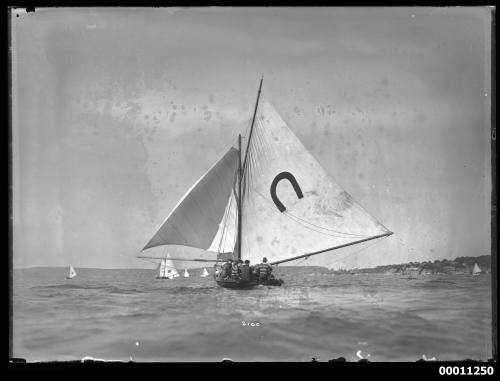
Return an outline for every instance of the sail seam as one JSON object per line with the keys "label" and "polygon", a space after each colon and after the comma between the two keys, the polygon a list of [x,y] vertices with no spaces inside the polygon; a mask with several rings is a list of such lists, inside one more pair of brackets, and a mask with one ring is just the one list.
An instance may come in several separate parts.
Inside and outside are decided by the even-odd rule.
{"label": "sail seam", "polygon": [[[324,228],[318,226],[317,227],[325,230],[329,230],[338,234],[347,235],[347,237],[339,236],[319,231],[305,225],[299,221],[298,221],[293,218],[299,218],[294,215],[286,211],[282,214],[289,218],[295,222],[300,224],[306,228],[315,232],[333,237],[338,238],[355,238],[370,237],[370,235],[360,235],[351,233],[336,231],[332,229]],[[256,189],[252,189],[263,199],[269,204],[272,203]],[[271,205],[273,206],[268,208],[273,211],[275,208],[274,204]],[[315,225],[304,220],[301,221],[308,223],[315,226]]]}

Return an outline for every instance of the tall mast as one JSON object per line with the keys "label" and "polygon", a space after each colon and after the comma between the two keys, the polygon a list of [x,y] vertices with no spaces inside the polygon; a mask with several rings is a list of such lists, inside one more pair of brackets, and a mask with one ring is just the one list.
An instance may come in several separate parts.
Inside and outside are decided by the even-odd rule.
{"label": "tall mast", "polygon": [[243,167],[241,161],[241,133],[238,138],[239,150],[239,161],[238,194],[238,232],[237,236],[238,248],[238,259],[241,259],[242,232],[242,204],[243,200],[242,193],[242,180],[246,167],[248,152],[250,145],[257,110],[263,81],[263,76],[262,74],[259,87],[252,120],[251,126],[244,158]]}
{"label": "tall mast", "polygon": [[241,259],[241,243],[242,221],[242,215],[241,217],[242,209],[242,200],[241,191],[242,187],[241,186],[242,180],[241,145],[241,134],[239,134],[238,141],[239,148],[239,152],[238,157],[239,157],[238,172],[238,195],[237,199],[238,203],[238,232],[237,237],[238,247],[237,251],[238,255],[237,259]]}
{"label": "tall mast", "polygon": [[244,161],[243,164],[243,171],[245,171],[246,167],[248,152],[250,145],[255,119],[259,101],[263,80],[263,74],[260,81],[260,83],[258,93],[255,105],[254,112],[251,125],[250,131],[247,144]]}

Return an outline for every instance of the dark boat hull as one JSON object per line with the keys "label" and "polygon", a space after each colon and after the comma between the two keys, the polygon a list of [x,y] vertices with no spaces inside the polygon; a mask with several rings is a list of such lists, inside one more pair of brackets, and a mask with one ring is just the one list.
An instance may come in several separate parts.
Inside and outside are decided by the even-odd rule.
{"label": "dark boat hull", "polygon": [[249,289],[259,285],[274,286],[281,286],[284,282],[280,279],[268,279],[265,283],[261,283],[257,281],[246,281],[230,279],[224,279],[224,280],[215,278],[216,282],[219,286],[226,288],[233,289]]}

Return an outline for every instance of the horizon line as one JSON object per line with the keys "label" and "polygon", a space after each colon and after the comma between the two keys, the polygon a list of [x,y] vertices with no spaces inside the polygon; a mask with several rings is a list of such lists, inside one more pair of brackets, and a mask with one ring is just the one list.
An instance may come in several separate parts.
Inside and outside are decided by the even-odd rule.
{"label": "horizon line", "polygon": [[[476,258],[486,256],[491,256],[491,254],[481,254],[483,255],[471,256],[464,256],[456,257],[453,259],[446,259],[448,258],[430,260],[420,261],[412,261],[379,265],[370,267],[365,267],[361,268],[357,267],[353,267],[352,269],[362,270],[363,269],[367,269],[386,266],[401,265],[412,263],[425,263],[429,262],[433,263],[437,260],[442,261],[453,261],[459,258]],[[112,270],[133,270],[142,269],[146,270],[149,268],[143,267],[95,267],[75,266],[73,265],[74,268],[87,269]],[[12,267],[12,270],[20,270],[42,268],[67,268],[70,264],[62,266],[38,266],[16,267]],[[328,267],[319,265],[305,266],[290,265],[286,266],[279,266],[282,267],[323,267],[328,269]],[[206,266],[202,266],[199,268],[208,267]],[[198,267],[193,267],[194,269]]]}

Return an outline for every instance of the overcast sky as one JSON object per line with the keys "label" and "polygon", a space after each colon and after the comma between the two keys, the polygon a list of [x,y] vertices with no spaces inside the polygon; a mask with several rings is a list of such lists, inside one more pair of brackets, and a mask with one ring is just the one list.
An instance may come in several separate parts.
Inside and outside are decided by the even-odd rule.
{"label": "overcast sky", "polygon": [[180,198],[249,125],[261,72],[264,76],[263,98],[271,102],[297,136],[332,176],[367,210],[395,234],[360,253],[354,252],[338,260],[342,267],[366,266],[490,254],[490,11],[485,8],[223,8],[150,9],[112,8],[37,9],[36,13],[12,12],[12,38],[14,267],[61,266],[117,268],[152,266],[134,258]]}

